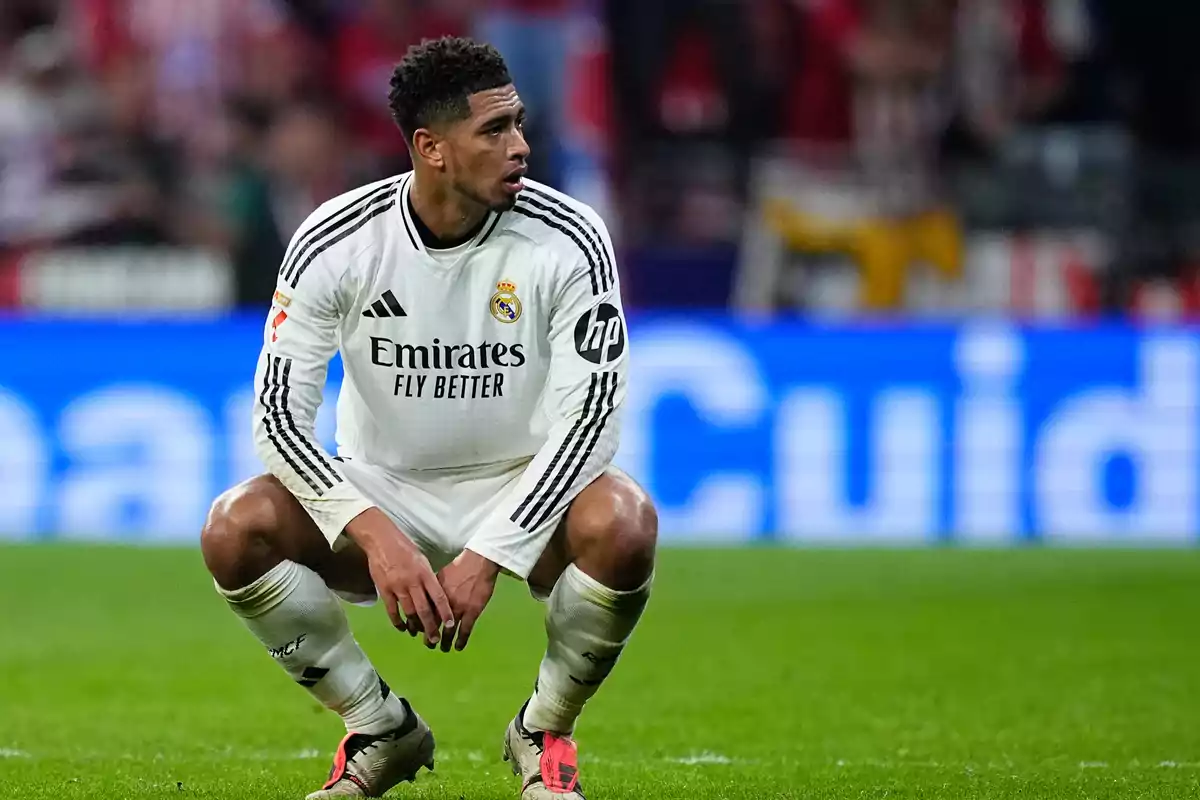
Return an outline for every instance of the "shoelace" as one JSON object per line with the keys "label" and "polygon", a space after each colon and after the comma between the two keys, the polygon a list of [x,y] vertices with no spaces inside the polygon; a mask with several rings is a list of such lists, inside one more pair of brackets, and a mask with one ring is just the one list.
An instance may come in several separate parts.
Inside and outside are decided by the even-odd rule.
{"label": "shoelace", "polygon": [[348,760],[353,761],[357,760],[359,756],[363,755],[370,749],[379,747],[384,741],[395,741],[396,737],[389,735],[384,735],[367,740],[355,751],[353,755],[350,755]]}
{"label": "shoelace", "polygon": [[522,737],[528,740],[537,748],[539,755],[544,752],[544,733],[540,731],[534,732],[527,729],[524,725],[519,725]]}

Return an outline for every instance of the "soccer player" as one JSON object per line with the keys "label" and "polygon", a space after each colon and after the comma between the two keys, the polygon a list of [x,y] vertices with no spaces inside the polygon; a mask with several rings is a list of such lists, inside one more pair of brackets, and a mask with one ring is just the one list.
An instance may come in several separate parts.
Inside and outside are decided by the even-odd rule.
{"label": "soccer player", "polygon": [[[548,643],[533,693],[507,727],[503,745],[526,799],[582,799],[573,734],[581,709],[611,671],[646,605],[653,576],[657,519],[650,499],[632,480],[611,465],[626,386],[628,345],[612,245],[603,221],[587,206],[525,177],[524,110],[502,58],[493,47],[449,37],[412,48],[391,76],[390,109],[412,152],[414,171],[363,187],[321,205],[294,235],[280,270],[256,374],[254,441],[269,472],[232,488],[215,500],[202,532],[202,553],[220,594],[288,675],[346,723],[327,783],[308,798],[375,797],[434,763],[434,738],[425,720],[380,676],[354,638],[339,600],[368,603],[381,597],[394,626],[445,652],[464,649],[501,572],[526,581],[532,594],[545,602]],[[346,372],[337,406],[337,456],[323,450],[313,431],[329,361],[339,350]]]}

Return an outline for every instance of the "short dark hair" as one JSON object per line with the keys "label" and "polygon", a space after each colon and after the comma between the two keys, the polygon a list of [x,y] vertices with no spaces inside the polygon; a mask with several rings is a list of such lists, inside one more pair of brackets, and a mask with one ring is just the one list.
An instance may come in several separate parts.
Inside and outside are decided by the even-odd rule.
{"label": "short dark hair", "polygon": [[461,37],[444,37],[436,40],[427,40],[410,48],[394,70],[390,81],[389,106],[393,118],[409,142],[417,129],[436,123],[461,120],[470,115],[468,97],[475,93],[503,86],[512,82],[503,57],[493,46]]}

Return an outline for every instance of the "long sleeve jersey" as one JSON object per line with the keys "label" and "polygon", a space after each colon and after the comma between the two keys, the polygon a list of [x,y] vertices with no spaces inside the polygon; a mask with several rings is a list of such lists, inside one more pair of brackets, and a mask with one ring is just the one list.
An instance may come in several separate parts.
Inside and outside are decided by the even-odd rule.
{"label": "long sleeve jersey", "polygon": [[[528,179],[512,210],[490,214],[474,239],[449,254],[428,252],[418,234],[409,197],[414,177],[409,173],[354,190],[320,206],[293,236],[280,271],[256,372],[257,399],[253,427],[256,450],[268,469],[291,491],[337,550],[346,524],[372,504],[341,474],[339,459],[349,457],[397,473],[527,460],[522,477],[467,547],[520,577],[527,577],[571,500],[607,467],[618,448],[620,408],[626,392],[627,336],[612,245],[604,223],[592,208]],[[337,457],[323,450],[313,433],[330,359],[340,350],[345,374],[337,405]]]}

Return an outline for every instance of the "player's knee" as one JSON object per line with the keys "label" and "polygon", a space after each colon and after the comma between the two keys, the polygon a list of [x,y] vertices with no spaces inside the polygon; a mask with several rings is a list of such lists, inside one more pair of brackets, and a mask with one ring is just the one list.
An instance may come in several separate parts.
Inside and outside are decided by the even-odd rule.
{"label": "player's knee", "polygon": [[627,502],[630,508],[627,518],[619,526],[621,531],[617,548],[622,560],[628,562],[639,569],[652,570],[657,544],[658,522],[657,512],[652,500],[640,487],[635,487],[636,491],[632,492]]}
{"label": "player's knee", "polygon": [[579,521],[579,534],[583,545],[580,549],[603,554],[603,559],[616,570],[636,580],[652,571],[657,542],[658,518],[653,502],[641,487],[631,481],[615,481],[611,491],[606,493],[603,500],[589,505]]}
{"label": "player's knee", "polygon": [[239,588],[255,579],[262,566],[270,559],[271,548],[265,534],[276,525],[277,511],[271,489],[263,477],[251,479],[227,490],[213,502],[201,532],[200,545],[206,565],[218,584],[227,589]]}

